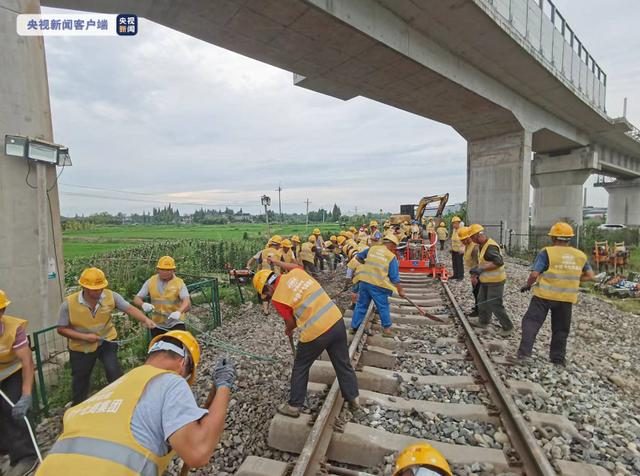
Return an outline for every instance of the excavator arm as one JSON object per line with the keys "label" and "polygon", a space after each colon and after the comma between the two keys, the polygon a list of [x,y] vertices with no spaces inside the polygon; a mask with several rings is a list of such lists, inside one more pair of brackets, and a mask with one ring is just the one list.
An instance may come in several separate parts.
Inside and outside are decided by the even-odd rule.
{"label": "excavator arm", "polygon": [[429,196],[423,197],[418,204],[416,213],[415,218],[418,222],[421,222],[423,216],[426,208],[430,203],[439,202],[438,208],[436,213],[435,218],[440,218],[442,215],[448,201],[449,195],[447,192],[446,194]]}

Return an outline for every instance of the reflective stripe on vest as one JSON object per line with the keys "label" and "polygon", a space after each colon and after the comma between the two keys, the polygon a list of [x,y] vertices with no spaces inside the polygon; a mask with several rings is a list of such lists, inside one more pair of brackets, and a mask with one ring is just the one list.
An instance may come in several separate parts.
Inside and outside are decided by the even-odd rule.
{"label": "reflective stripe on vest", "polygon": [[15,353],[14,346],[18,329],[23,328],[26,332],[27,321],[19,318],[7,315],[3,315],[1,319],[3,327],[3,332],[0,336],[0,381],[4,380],[22,368],[22,363],[20,359]]}
{"label": "reflective stripe on vest", "polygon": [[174,276],[166,283],[161,293],[159,284],[160,280],[159,275],[154,275],[149,280],[149,294],[151,303],[155,308],[151,315],[152,320],[157,324],[162,325],[168,324],[167,316],[176,311],[177,311],[182,301],[180,297],[180,291],[184,285],[184,281],[180,278]]}
{"label": "reflective stripe on vest", "polygon": [[[115,308],[115,302],[112,291],[104,289],[96,312],[94,316],[87,305],[80,303],[79,298],[82,290],[67,297],[70,326],[75,330],[82,333],[94,333],[107,340],[115,340],[117,337],[117,333],[112,321],[112,313]],[[73,351],[88,353],[97,351],[98,343],[90,343],[85,341],[73,339],[68,339],[69,349]]]}
{"label": "reflective stripe on vest", "polygon": [[396,292],[395,286],[390,282],[388,274],[389,272],[389,265],[396,256],[383,245],[377,245],[370,248],[364,263],[354,279],[354,283],[362,281],[366,282],[370,284]]}
{"label": "reflective stripe on vest", "polygon": [[587,260],[586,255],[580,251],[572,247],[558,246],[551,246],[543,249],[547,252],[549,263],[549,268],[539,276],[537,284],[533,289],[533,294],[539,298],[563,302],[576,303],[578,298],[580,279],[582,275],[582,270]]}
{"label": "reflective stripe on vest", "polygon": [[94,438],[84,437],[77,437],[59,440],[55,443],[48,454],[82,455],[111,461],[124,466],[136,474],[144,476],[156,476],[159,474],[157,465],[142,454],[124,445],[109,441]]}
{"label": "reflective stripe on vest", "polygon": [[[506,273],[503,265],[493,270],[487,271],[483,271],[480,275],[479,279],[481,283],[500,283],[506,280]],[[482,247],[479,253],[479,264],[482,265],[490,262],[485,260],[484,256],[489,246],[493,245],[497,247],[500,254],[501,254],[500,248],[498,244],[492,239],[488,238],[486,242]]]}
{"label": "reflective stripe on vest", "polygon": [[300,342],[309,342],[320,336],[342,318],[341,312],[317,281],[301,269],[294,269],[280,277],[272,298],[273,301],[281,303],[292,308],[297,326],[301,331]]}

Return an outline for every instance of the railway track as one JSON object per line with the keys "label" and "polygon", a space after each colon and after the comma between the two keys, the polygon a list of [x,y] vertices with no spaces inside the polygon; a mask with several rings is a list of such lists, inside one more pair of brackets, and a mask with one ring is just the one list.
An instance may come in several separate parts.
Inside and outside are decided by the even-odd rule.
{"label": "railway track", "polygon": [[[313,405],[312,412],[295,419],[277,414],[273,417],[269,431],[269,447],[299,455],[293,467],[289,463],[254,457],[247,458],[236,474],[243,476],[277,475],[308,476],[319,474],[355,476],[382,474],[391,454],[418,440],[427,440],[444,454],[452,466],[455,474],[492,474],[525,474],[531,476],[603,476],[610,473],[604,468],[559,458],[550,458],[537,439],[539,435],[562,435],[566,438],[583,438],[574,426],[563,416],[519,410],[512,398],[532,394],[545,399],[546,391],[536,383],[502,379],[498,367],[505,364],[504,355],[510,352],[502,340],[478,335],[470,325],[447,284],[422,275],[404,274],[400,277],[406,293],[414,302],[442,319],[442,324],[423,317],[403,299],[390,297],[395,339],[381,338],[373,305],[369,310],[364,323],[350,340],[349,354],[357,371],[363,409],[352,414],[346,409],[330,362],[324,357],[313,365],[310,374],[309,394],[319,405]],[[352,311],[346,311],[345,320],[350,321]]]}

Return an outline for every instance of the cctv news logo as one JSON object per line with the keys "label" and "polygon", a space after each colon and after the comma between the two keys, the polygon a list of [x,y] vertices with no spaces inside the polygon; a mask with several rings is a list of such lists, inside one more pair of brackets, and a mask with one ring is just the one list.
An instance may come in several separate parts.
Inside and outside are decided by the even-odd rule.
{"label": "cctv news logo", "polygon": [[86,14],[21,14],[17,16],[16,27],[18,35],[23,36],[133,36],[138,33],[139,25],[138,16],[134,14],[98,14],[90,13]]}

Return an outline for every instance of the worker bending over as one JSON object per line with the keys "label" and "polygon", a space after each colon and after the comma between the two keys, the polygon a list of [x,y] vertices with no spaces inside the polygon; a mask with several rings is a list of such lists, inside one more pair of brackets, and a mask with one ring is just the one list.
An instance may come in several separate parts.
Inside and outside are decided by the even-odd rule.
{"label": "worker bending over", "polygon": [[279,262],[274,263],[288,269],[288,273],[281,276],[265,271],[258,272],[253,279],[253,285],[259,294],[272,300],[275,309],[284,318],[287,336],[291,336],[296,328],[300,329],[299,339],[291,376],[291,385],[289,401],[278,406],[278,412],[291,417],[298,417],[306,397],[309,371],[314,361],[326,350],[330,358],[339,383],[342,395],[352,408],[358,408],[358,387],[355,372],[350,362],[345,325],[340,310],[317,281],[298,266]]}
{"label": "worker bending over", "polygon": [[458,235],[458,230],[461,225],[461,220],[459,216],[454,216],[451,221],[452,230],[451,231],[451,248],[453,275],[451,279],[461,280],[464,279],[463,253],[464,251],[462,243]]}
{"label": "worker bending over", "polygon": [[383,238],[383,244],[372,247],[359,252],[355,257],[363,265],[354,277],[353,282],[358,283],[358,297],[351,324],[351,329],[354,334],[363,321],[372,299],[378,311],[383,329],[383,336],[392,337],[391,326],[392,325],[388,298],[396,291],[403,298],[405,293],[400,285],[399,264],[395,254],[398,243],[398,239],[395,235],[389,234]]}
{"label": "worker bending over", "polygon": [[442,454],[426,442],[421,442],[406,447],[397,457],[393,476],[453,476],[450,466]]}
{"label": "worker bending over", "polygon": [[69,355],[72,377],[72,401],[75,406],[87,398],[89,390],[91,374],[97,359],[100,359],[104,367],[107,380],[110,383],[122,376],[122,371],[117,358],[117,332],[112,320],[112,313],[117,309],[127,314],[140,322],[148,329],[154,329],[155,323],[117,293],[107,289],[108,282],[102,270],[95,268],[87,268],[82,272],[78,282],[83,289],[66,297],[60,308],[57,332],[68,339]]}
{"label": "worker bending over", "polygon": [[593,280],[594,273],[587,261],[587,256],[581,251],[569,245],[574,234],[573,229],[568,223],[558,222],[552,226],[549,232],[553,246],[546,247],[539,252],[532,266],[532,270],[525,285],[521,289],[522,293],[533,288],[533,296],[522,321],[522,335],[515,361],[523,362],[531,356],[538,331],[544,322],[549,312],[551,312],[551,337],[549,359],[553,364],[565,365],[567,340],[570,330],[573,304],[577,303],[580,282]]}
{"label": "worker bending over", "polygon": [[0,398],[0,426],[2,433],[0,440],[0,449],[2,453],[8,454],[10,462],[9,476],[21,476],[30,473],[38,463],[36,452],[30,437],[29,431],[24,418],[32,406],[32,394],[34,375],[34,364],[26,330],[28,321],[4,313],[11,302],[3,290],[0,290],[0,389],[14,404],[13,408],[2,398]]}
{"label": "worker bending over", "polygon": [[132,370],[81,404],[66,410],[63,421],[64,430],[53,446],[35,476],[86,475],[99,476],[132,475],[161,476],[176,453],[190,467],[195,468],[207,465],[220,439],[223,430],[232,387],[235,379],[235,371],[232,363],[221,358],[213,368],[212,376],[216,390],[215,397],[206,410],[198,406],[189,386],[194,383],[201,354],[197,340],[187,331],[170,331],[151,340],[145,364]]}
{"label": "worker bending over", "polygon": [[[469,236],[470,231],[469,227],[460,227],[458,230],[458,237],[464,246],[464,266],[469,269],[477,267],[479,262],[478,258],[479,252],[478,245],[473,242]],[[478,305],[479,281],[477,274],[470,274],[470,280],[472,287],[472,291],[474,298],[474,306],[471,312],[466,315],[469,317],[478,317]]]}
{"label": "worker bending over", "polygon": [[[148,279],[134,298],[133,303],[147,313],[151,313],[151,318],[159,327],[150,330],[152,337],[164,333],[167,329],[176,330],[186,330],[184,320],[187,312],[191,306],[189,292],[183,280],[175,275],[176,266],[175,261],[171,256],[163,256],[158,261],[156,269],[157,274]],[[150,295],[150,303],[142,301]]]}
{"label": "worker bending over", "polygon": [[513,324],[507,313],[503,303],[504,288],[506,280],[504,261],[499,245],[492,239],[486,236],[483,227],[477,223],[469,226],[469,237],[479,248],[478,265],[470,270],[470,274],[477,276],[480,284],[478,295],[478,321],[471,321],[472,326],[480,328],[486,328],[491,320],[491,316],[495,315],[502,328],[499,333],[503,338],[513,333]]}

